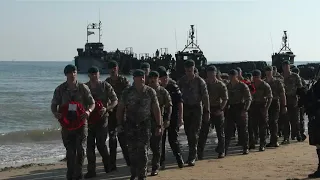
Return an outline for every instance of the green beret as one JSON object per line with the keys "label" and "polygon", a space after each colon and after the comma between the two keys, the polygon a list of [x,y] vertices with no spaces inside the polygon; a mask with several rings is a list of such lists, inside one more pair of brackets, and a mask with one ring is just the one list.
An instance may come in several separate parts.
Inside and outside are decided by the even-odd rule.
{"label": "green beret", "polygon": [[118,67],[118,63],[115,61],[113,60],[109,62],[108,65],[108,69],[112,69],[116,67]]}
{"label": "green beret", "polygon": [[158,72],[161,71],[167,71],[165,67],[163,66],[159,66],[158,68]]}
{"label": "green beret", "polygon": [[233,70],[230,70],[228,74],[233,76],[238,75],[238,71],[235,69],[231,69]]}
{"label": "green beret", "polygon": [[291,71],[298,74],[300,72],[299,68],[295,67],[291,69]]}
{"label": "green beret", "polygon": [[265,69],[265,71],[272,71],[273,69],[273,67],[271,66],[267,66]]}
{"label": "green beret", "polygon": [[92,67],[88,69],[88,73],[90,74],[99,72],[99,68],[95,66],[92,66]]}
{"label": "green beret", "polygon": [[160,78],[166,76],[168,76],[168,74],[166,70],[160,69],[159,71],[158,69],[159,76]]}
{"label": "green beret", "polygon": [[238,73],[242,72],[242,69],[239,67],[238,67],[235,69],[239,72]]}
{"label": "green beret", "polygon": [[141,64],[141,69],[150,68],[150,64],[146,62]]}
{"label": "green beret", "polygon": [[65,65],[64,72],[65,75],[72,72],[77,71],[77,67],[75,65],[69,64],[66,66]]}
{"label": "green beret", "polygon": [[252,72],[252,76],[261,76],[261,71],[259,70],[255,70]]}
{"label": "green beret", "polygon": [[145,75],[145,72],[144,71],[140,69],[136,69],[133,73],[133,77],[140,77]]}
{"label": "green beret", "polygon": [[159,73],[156,71],[151,71],[148,76],[148,77],[152,78],[153,77],[159,77]]}
{"label": "green beret", "polygon": [[245,75],[249,78],[251,78],[253,76],[252,73],[248,73]]}
{"label": "green beret", "polygon": [[290,65],[291,64],[290,61],[286,60],[282,62],[282,65]]}
{"label": "green beret", "polygon": [[276,66],[272,66],[273,71],[276,71],[277,69],[277,67]]}
{"label": "green beret", "polygon": [[213,65],[209,66],[208,66],[206,70],[208,71],[212,71],[217,72],[217,68]]}
{"label": "green beret", "polygon": [[184,64],[184,67],[188,67],[187,68],[195,66],[195,62],[192,60],[186,60]]}

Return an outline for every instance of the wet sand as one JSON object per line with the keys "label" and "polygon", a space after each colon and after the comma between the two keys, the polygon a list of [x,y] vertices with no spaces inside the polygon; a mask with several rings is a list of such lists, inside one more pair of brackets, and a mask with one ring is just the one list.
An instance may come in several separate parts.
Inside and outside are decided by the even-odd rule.
{"label": "wet sand", "polygon": [[[211,143],[206,145],[205,155],[205,159],[201,161],[197,161],[195,167],[186,167],[180,170],[177,166],[171,152],[167,152],[167,158],[166,169],[161,171],[157,177],[149,177],[146,179],[159,180],[167,180],[171,179],[176,180],[213,180],[215,179],[220,180],[224,179],[229,180],[238,180],[242,179],[251,180],[262,180],[266,179],[279,180],[286,180],[307,179],[307,175],[315,170],[318,162],[314,146],[309,146],[307,141],[300,143],[293,141],[290,145],[281,146],[277,149],[267,148],[265,152],[258,152],[258,150],[251,151],[249,155],[242,155],[239,147],[232,146],[230,154],[223,159],[217,159],[217,154],[213,152],[216,145]],[[35,164],[18,168],[9,168],[0,172],[0,179],[18,179],[48,180],[65,179],[66,166],[65,161],[53,164]],[[129,168],[124,165],[123,159],[118,159],[118,168],[117,172],[113,172],[108,174],[104,173],[100,158],[98,158],[97,172],[98,176],[94,180],[102,179],[115,180],[122,180],[129,179],[130,175]],[[187,156],[186,147],[183,147],[185,159]],[[86,166],[84,166],[84,172],[86,172]]]}

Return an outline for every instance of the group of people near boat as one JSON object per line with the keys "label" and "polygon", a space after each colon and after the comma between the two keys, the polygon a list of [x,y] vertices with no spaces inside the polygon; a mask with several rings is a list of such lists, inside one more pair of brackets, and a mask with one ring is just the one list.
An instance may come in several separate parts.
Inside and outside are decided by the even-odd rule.
{"label": "group of people near boat", "polygon": [[[186,166],[195,166],[196,161],[204,158],[204,150],[210,128],[215,129],[218,140],[218,144],[214,151],[218,153],[218,158],[223,158],[228,155],[230,142],[238,131],[238,141],[237,146],[242,146],[242,152],[245,156],[258,145],[260,151],[265,151],[267,147],[279,148],[278,136],[285,137],[281,144],[285,145],[290,143],[290,138],[301,142],[306,139],[304,123],[303,104],[299,103],[306,85],[299,75],[299,69],[290,70],[290,61],[284,61],[282,67],[284,72],[280,75],[273,66],[266,67],[264,71],[254,70],[249,78],[244,79],[240,68],[229,70],[227,79],[222,79],[219,70],[214,66],[207,66],[206,71],[207,75],[206,79],[201,78],[195,71],[195,61],[187,60],[184,65],[185,69],[185,75],[177,81],[172,80],[164,67],[159,67],[157,71],[151,71],[149,63],[142,63],[141,68],[133,71],[133,81],[131,85],[126,77],[119,75],[119,68],[117,62],[113,61],[109,62],[108,66],[110,77],[103,81],[99,79],[99,68],[91,67],[88,71],[89,81],[85,83],[77,82],[77,68],[73,65],[67,65],[64,70],[67,80],[55,89],[51,105],[52,112],[59,121],[62,127],[62,140],[67,152],[67,179],[83,179],[82,168],[85,155],[85,146],[88,161],[87,172],[83,178],[92,178],[96,176],[96,165],[95,146],[102,157],[105,172],[108,173],[116,170],[117,140],[118,139],[126,163],[130,168],[132,180],[136,178],[143,180],[147,178],[148,153],[149,148],[152,152],[151,167],[151,176],[157,176],[161,168],[165,170],[165,146],[167,137],[179,168]],[[187,159],[183,158],[178,139],[178,134],[180,126],[183,126],[187,138],[189,151]],[[317,171],[309,177],[320,177],[320,171]],[[106,144],[106,140],[109,135],[109,148]],[[270,142],[266,142],[270,134]],[[265,78],[261,79],[264,72]]]}

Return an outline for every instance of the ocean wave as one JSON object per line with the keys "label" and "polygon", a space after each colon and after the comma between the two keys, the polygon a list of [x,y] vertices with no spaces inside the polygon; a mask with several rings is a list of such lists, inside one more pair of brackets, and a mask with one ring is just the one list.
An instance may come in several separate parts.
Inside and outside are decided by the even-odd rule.
{"label": "ocean wave", "polygon": [[61,133],[59,128],[55,128],[57,129],[44,129],[32,130],[20,131],[5,133],[0,134],[0,144],[7,144],[24,143],[37,142],[48,141],[57,140],[61,139]]}

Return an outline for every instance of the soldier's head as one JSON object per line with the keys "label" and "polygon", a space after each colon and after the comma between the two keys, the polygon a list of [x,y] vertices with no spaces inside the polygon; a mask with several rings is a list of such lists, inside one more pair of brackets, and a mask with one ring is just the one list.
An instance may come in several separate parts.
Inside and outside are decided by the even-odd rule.
{"label": "soldier's head", "polygon": [[216,74],[217,78],[217,79],[222,80],[221,75],[222,75],[220,70],[217,70],[217,76]]}
{"label": "soldier's head", "polygon": [[141,64],[141,69],[145,71],[145,74],[147,77],[150,72],[150,64],[146,62],[145,62]]}
{"label": "soldier's head", "polygon": [[231,69],[233,70],[230,70],[228,74],[229,76],[229,80],[232,81],[237,81],[238,79],[238,71],[235,69]]}
{"label": "soldier's head", "polygon": [[137,85],[141,85],[145,84],[145,71],[141,69],[137,69],[133,72],[133,76],[134,84]]}
{"label": "soldier's head", "polygon": [[64,72],[65,76],[66,76],[68,81],[74,81],[76,79],[77,75],[77,67],[74,65],[70,64],[66,66],[65,65]]}
{"label": "soldier's head", "polygon": [[247,80],[251,81],[249,82],[253,81],[253,77],[252,73],[246,73],[246,76]]}
{"label": "soldier's head", "polygon": [[206,69],[207,73],[207,78],[210,79],[216,78],[217,74],[217,68],[215,66],[211,65],[212,66],[208,66]]}
{"label": "soldier's head", "polygon": [[253,82],[257,82],[261,81],[261,71],[256,69],[256,71],[255,69],[252,73],[253,78]]}
{"label": "soldier's head", "polygon": [[283,60],[282,65],[283,72],[289,72],[290,70],[290,62],[288,61],[284,61]]}
{"label": "soldier's head", "polygon": [[159,77],[161,85],[167,85],[169,80],[168,76],[169,78],[167,71],[164,67],[162,68],[159,67],[158,69]]}
{"label": "soldier's head", "polygon": [[276,66],[272,66],[272,70],[273,72],[277,72],[277,67]]}
{"label": "soldier's head", "polygon": [[301,73],[300,72],[299,68],[297,67],[295,67],[291,69],[291,71],[297,74]]}
{"label": "soldier's head", "polygon": [[265,73],[267,77],[272,77],[273,75],[273,67],[269,66],[268,65],[265,69]]}
{"label": "soldier's head", "polygon": [[89,80],[94,82],[99,80],[100,75],[99,68],[95,66],[92,66],[92,67],[88,69],[88,77],[91,79]]}
{"label": "soldier's head", "polygon": [[238,73],[238,76],[242,76],[242,69],[239,67],[236,68],[236,69]]}
{"label": "soldier's head", "polygon": [[184,66],[185,72],[187,76],[193,76],[195,73],[195,62],[192,60],[186,60],[184,64]]}
{"label": "soldier's head", "polygon": [[149,84],[152,86],[158,85],[159,83],[159,73],[156,71],[150,71],[149,75],[148,76],[149,80]]}
{"label": "soldier's head", "polygon": [[118,69],[119,71],[118,63],[115,61],[113,60],[109,62],[108,65],[109,72],[111,76],[116,75],[118,75]]}

